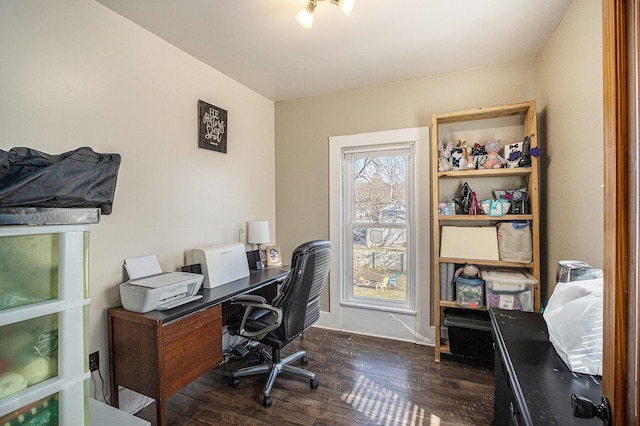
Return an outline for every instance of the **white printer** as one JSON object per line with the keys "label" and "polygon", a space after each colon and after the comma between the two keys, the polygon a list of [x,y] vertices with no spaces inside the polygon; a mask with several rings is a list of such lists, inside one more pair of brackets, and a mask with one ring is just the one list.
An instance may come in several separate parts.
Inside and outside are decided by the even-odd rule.
{"label": "white printer", "polygon": [[123,307],[128,310],[140,313],[144,313],[154,310],[167,310],[204,297],[197,294],[201,287],[204,275],[184,272],[162,272],[155,255],[136,258],[126,259],[125,264],[130,280],[120,285],[120,294]]}
{"label": "white printer", "polygon": [[209,289],[249,276],[249,270],[246,252],[244,244],[240,243],[233,243],[229,244],[220,244],[197,248],[192,250],[187,253],[187,264],[200,264],[204,278],[203,287]]}

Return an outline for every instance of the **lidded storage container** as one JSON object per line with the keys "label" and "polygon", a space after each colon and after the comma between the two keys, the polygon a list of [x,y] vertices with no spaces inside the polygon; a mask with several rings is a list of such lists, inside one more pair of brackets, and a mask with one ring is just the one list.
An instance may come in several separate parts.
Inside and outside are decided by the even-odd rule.
{"label": "lidded storage container", "polygon": [[510,310],[517,310],[533,312],[534,308],[534,296],[535,286],[538,282],[534,276],[527,272],[515,270],[489,270],[481,271],[481,273],[486,285],[486,303],[488,308],[496,308]]}
{"label": "lidded storage container", "polygon": [[493,355],[493,341],[491,333],[491,324],[489,319],[488,312],[446,308],[444,311],[444,323],[447,327],[451,354],[469,356],[484,359],[492,359]]}
{"label": "lidded storage container", "polygon": [[476,309],[484,307],[484,281],[479,278],[468,278],[459,276],[454,279],[456,283],[456,301],[458,305],[468,308],[472,308]]}

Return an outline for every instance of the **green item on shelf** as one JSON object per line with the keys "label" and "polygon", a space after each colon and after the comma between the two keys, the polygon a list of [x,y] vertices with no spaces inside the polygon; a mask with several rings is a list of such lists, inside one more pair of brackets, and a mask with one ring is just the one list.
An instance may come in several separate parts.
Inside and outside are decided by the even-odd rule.
{"label": "green item on shelf", "polygon": [[59,424],[59,398],[57,394],[44,400],[31,408],[27,409],[23,412],[18,414],[13,418],[2,423],[2,426],[51,426]]}
{"label": "green item on shelf", "polygon": [[17,352],[11,364],[11,369],[23,375],[29,386],[39,383],[52,377],[57,375],[57,357],[53,358],[47,358],[37,355],[32,347],[24,347]]}
{"label": "green item on shelf", "polygon": [[3,237],[0,246],[0,295],[15,295],[19,297],[25,296],[41,301],[53,299],[58,297],[58,283],[59,239],[57,234],[41,234],[37,235],[20,235]]}
{"label": "green item on shelf", "polygon": [[43,333],[38,337],[38,341],[36,343],[33,347],[37,354],[44,357],[49,358],[57,356],[58,350],[58,329]]}
{"label": "green item on shelf", "polygon": [[0,374],[0,398],[3,398],[14,393],[21,391],[27,387],[27,381],[21,374],[14,372],[9,371],[4,373]]}

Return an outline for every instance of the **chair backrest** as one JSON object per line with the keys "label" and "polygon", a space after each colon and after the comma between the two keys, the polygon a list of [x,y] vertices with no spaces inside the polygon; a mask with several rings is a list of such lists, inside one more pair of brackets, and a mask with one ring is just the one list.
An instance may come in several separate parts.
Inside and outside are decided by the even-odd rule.
{"label": "chair backrest", "polygon": [[288,341],[296,337],[318,320],[320,311],[319,300],[327,280],[331,261],[331,245],[329,241],[320,240],[304,243],[297,247],[292,254],[291,270],[281,286],[281,294],[273,300],[272,305],[282,308],[283,318],[282,325],[274,332],[280,340]]}

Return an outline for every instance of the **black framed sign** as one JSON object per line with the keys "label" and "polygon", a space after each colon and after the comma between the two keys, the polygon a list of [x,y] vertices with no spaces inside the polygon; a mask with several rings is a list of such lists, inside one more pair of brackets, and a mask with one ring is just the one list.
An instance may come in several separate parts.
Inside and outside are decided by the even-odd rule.
{"label": "black framed sign", "polygon": [[224,153],[227,153],[227,111],[205,102],[199,99],[198,104],[199,134],[198,135],[198,147]]}

